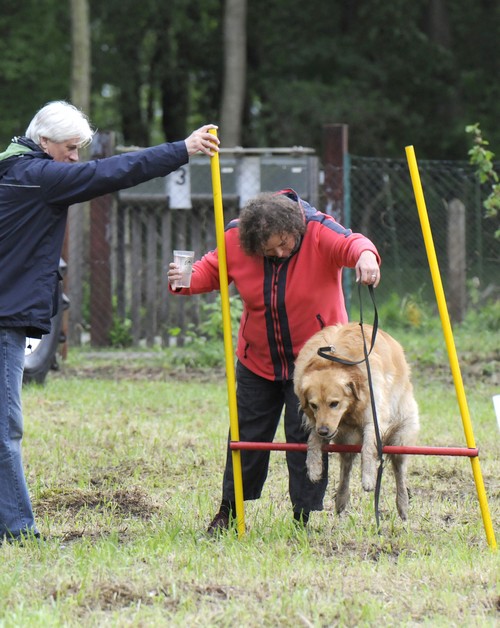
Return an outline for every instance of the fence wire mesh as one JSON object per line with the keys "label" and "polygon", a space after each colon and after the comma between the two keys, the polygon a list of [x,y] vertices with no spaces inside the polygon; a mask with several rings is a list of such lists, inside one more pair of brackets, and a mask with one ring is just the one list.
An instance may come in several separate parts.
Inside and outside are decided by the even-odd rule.
{"label": "fence wire mesh", "polygon": [[[426,299],[432,300],[433,295],[429,269],[419,219],[406,160],[393,160],[352,157],[350,172],[352,227],[370,237],[376,244],[383,258],[384,285],[380,292],[394,291],[398,293],[422,291]],[[486,219],[483,205],[484,195],[471,166],[465,162],[433,161],[419,161],[419,171],[436,252],[446,290],[449,275],[448,270],[452,264],[464,264],[466,281],[476,277],[483,286],[498,282],[499,242],[494,237],[494,225],[491,219]],[[452,260],[449,237],[453,232],[452,211],[457,202],[463,206],[465,235],[464,246]]]}

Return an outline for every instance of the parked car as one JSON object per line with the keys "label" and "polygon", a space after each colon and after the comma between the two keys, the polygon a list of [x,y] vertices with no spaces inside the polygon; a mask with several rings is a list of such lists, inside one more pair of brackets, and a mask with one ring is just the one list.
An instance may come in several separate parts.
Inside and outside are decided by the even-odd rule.
{"label": "parked car", "polygon": [[[62,325],[64,312],[68,308],[70,303],[68,298],[63,292],[63,283],[61,279],[60,283],[58,307],[56,313],[51,320],[51,330],[49,334],[43,335],[40,339],[28,338],[26,342],[25,355],[25,363],[23,377],[23,383],[26,384],[32,383],[43,384],[50,369],[55,370],[59,369],[58,358],[58,346],[66,341]],[[66,262],[61,258],[59,270],[62,277],[66,270]]]}

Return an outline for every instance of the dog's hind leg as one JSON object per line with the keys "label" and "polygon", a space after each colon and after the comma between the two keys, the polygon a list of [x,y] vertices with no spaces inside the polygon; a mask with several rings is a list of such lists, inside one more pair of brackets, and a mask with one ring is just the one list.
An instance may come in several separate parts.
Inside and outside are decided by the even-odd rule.
{"label": "dog's hind leg", "polygon": [[403,521],[407,521],[409,500],[408,490],[406,484],[406,479],[407,455],[391,455],[391,461],[395,477],[396,487],[396,502],[398,513]]}
{"label": "dog's hind leg", "polygon": [[308,476],[312,483],[320,481],[323,475],[323,456],[322,447],[325,441],[321,439],[314,428],[313,428],[309,436],[306,460],[306,464]]}
{"label": "dog's hind leg", "polygon": [[345,509],[349,501],[350,493],[349,486],[350,482],[350,478],[353,462],[356,454],[344,453],[340,453],[340,478],[335,499],[336,511],[339,515]]}

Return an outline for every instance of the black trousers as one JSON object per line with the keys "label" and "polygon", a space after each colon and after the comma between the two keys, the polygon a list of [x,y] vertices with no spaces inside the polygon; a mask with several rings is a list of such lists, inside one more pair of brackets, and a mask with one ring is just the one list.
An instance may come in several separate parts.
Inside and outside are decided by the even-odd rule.
{"label": "black trousers", "polygon": [[[282,381],[270,381],[256,375],[238,362],[236,368],[238,421],[239,425],[239,437],[241,441],[260,442],[272,442],[278,427],[280,418],[284,407],[284,428],[286,441],[290,443],[307,443],[308,433],[303,429],[299,409],[299,401],[294,392],[292,380]],[[308,479],[306,469],[306,452],[298,452],[286,451],[286,458],[289,476],[289,494],[294,512],[317,510],[323,510],[323,501],[328,479],[328,454],[324,454],[324,472],[322,480],[314,484]],[[268,474],[270,452],[241,450],[241,459],[243,483],[243,495],[245,500],[259,499]],[[226,465],[223,481],[223,499],[234,501],[234,489],[232,455],[228,442]]]}

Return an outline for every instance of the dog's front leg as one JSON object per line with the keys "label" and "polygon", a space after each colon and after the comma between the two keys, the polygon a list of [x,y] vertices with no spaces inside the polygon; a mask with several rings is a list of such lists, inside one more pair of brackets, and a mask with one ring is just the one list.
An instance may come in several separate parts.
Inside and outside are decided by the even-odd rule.
{"label": "dog's front leg", "polygon": [[321,480],[323,473],[323,462],[322,447],[324,443],[324,439],[321,439],[314,428],[313,428],[310,433],[308,440],[308,445],[306,461],[307,472],[309,479],[313,482],[317,482]]}
{"label": "dog's front leg", "polygon": [[362,486],[365,491],[372,491],[375,489],[376,479],[376,470],[377,450],[375,440],[375,433],[373,423],[369,423],[365,424],[363,432],[363,441],[361,455]]}

